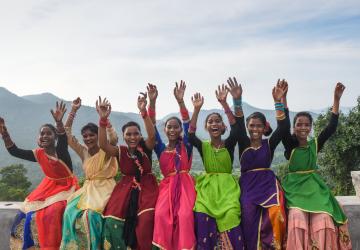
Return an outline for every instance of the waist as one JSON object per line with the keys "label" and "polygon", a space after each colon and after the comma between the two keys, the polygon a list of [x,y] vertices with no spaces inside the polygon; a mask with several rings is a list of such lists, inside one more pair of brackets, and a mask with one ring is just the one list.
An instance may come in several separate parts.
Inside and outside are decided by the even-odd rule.
{"label": "waist", "polygon": [[289,174],[304,174],[313,173],[317,171],[315,170],[304,170],[302,171],[290,171]]}
{"label": "waist", "polygon": [[[125,174],[121,173],[123,177],[135,177],[135,174]],[[147,172],[149,173],[143,173],[141,176],[153,175],[153,173],[151,172]]]}
{"label": "waist", "polygon": [[70,176],[58,178],[54,178],[47,176],[45,176],[47,179],[57,181],[58,180],[62,180],[69,179],[74,177],[74,175],[70,175]]}
{"label": "waist", "polygon": [[174,171],[165,176],[166,177],[173,176],[177,174],[188,173],[189,173],[189,170],[181,170],[179,171]]}
{"label": "waist", "polygon": [[112,177],[89,177],[91,178],[86,178],[86,181],[103,180],[110,180],[114,178]]}
{"label": "waist", "polygon": [[250,172],[263,171],[273,171],[269,168],[256,168],[252,169],[244,171],[244,173]]}

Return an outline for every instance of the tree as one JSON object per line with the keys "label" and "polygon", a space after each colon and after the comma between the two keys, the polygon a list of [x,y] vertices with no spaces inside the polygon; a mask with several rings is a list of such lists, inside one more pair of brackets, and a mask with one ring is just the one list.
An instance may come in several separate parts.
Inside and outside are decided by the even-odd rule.
{"label": "tree", "polygon": [[[325,179],[326,182],[336,195],[353,195],[355,192],[352,184],[350,172],[353,171],[360,170],[360,96],[357,101],[357,105],[346,115],[340,112],[339,121],[336,133],[326,142],[324,147],[319,154],[319,160],[320,172]],[[319,116],[315,123],[315,135],[317,136],[328,123],[330,116],[330,109],[327,113]]]}
{"label": "tree", "polygon": [[28,189],[30,188],[31,184],[28,180],[26,176],[27,171],[22,164],[18,164],[7,166],[1,169],[0,172],[1,177],[0,182],[0,200],[7,201],[23,201],[28,194],[29,193]]}

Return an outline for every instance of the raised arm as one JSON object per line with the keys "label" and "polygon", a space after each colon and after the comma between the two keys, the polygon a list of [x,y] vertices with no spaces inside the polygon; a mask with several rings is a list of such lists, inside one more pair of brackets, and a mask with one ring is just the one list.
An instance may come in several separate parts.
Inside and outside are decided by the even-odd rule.
{"label": "raised arm", "polygon": [[77,111],[80,109],[81,105],[81,101],[80,97],[77,97],[76,99],[72,101],[71,109],[70,113],[69,113],[64,126],[66,133],[69,146],[77,153],[82,160],[84,160],[84,151],[88,149],[80,143],[79,142],[76,137],[72,134],[72,125],[76,115]]}
{"label": "raised arm", "polygon": [[12,140],[5,124],[4,118],[0,117],[0,134],[1,134],[6,148],[11,155],[18,158],[31,161],[36,162],[36,160],[32,150],[25,150],[17,148],[17,147]]}
{"label": "raised arm", "polygon": [[338,124],[339,110],[340,100],[345,89],[345,87],[342,83],[338,82],[336,85],[334,92],[334,97],[333,101],[332,112],[330,120],[328,124],[322,131],[319,135],[317,139],[318,145],[318,150],[319,152],[322,148],[324,144],[329,138],[332,135],[336,132],[337,124]]}
{"label": "raised arm", "polygon": [[224,109],[226,115],[229,121],[230,125],[234,125],[236,121],[235,120],[234,116],[226,100],[227,96],[229,91],[223,83],[221,86],[219,84],[217,90],[215,90],[215,94],[217,99]]}
{"label": "raised arm", "polygon": [[190,118],[189,117],[189,113],[186,107],[184,100],[184,96],[186,88],[186,83],[182,80],[181,80],[179,85],[177,81],[175,84],[174,91],[174,96],[179,106],[181,116],[182,120],[183,130],[183,142],[186,148],[188,155],[189,160],[192,153],[192,146],[189,142],[189,137],[188,135]]}
{"label": "raised arm", "polygon": [[100,96],[99,98],[96,102],[96,109],[99,115],[100,120],[99,123],[98,135],[99,145],[102,150],[107,154],[111,156],[119,156],[119,152],[118,147],[110,144],[107,139],[106,127],[108,126],[109,120],[108,118],[111,112],[111,105],[106,99],[106,97],[103,101]]}
{"label": "raised arm", "polygon": [[233,102],[235,115],[237,117],[243,117],[242,100],[242,96],[243,90],[241,84],[238,84],[238,83],[235,77],[234,76],[232,80],[230,77],[227,81],[228,85],[227,87],[229,91],[233,98]]}
{"label": "raised arm", "polygon": [[190,121],[189,130],[189,141],[192,145],[196,147],[202,157],[202,143],[200,139],[195,135],[196,130],[196,126],[198,118],[199,113],[204,102],[204,100],[203,95],[202,97],[200,93],[195,93],[192,97],[191,99],[194,107],[194,110]]}
{"label": "raised arm", "polygon": [[281,80],[279,79],[277,83],[272,90],[272,94],[275,105],[276,114],[277,126],[276,130],[273,132],[269,140],[270,149],[272,156],[273,154],[275,149],[287,132],[288,131],[287,126],[287,124],[285,112],[285,106],[283,102],[282,102],[284,98],[283,97],[288,87],[287,83],[285,79]]}
{"label": "raised arm", "polygon": [[145,145],[149,150],[153,150],[155,145],[155,141],[156,141],[154,124],[153,123],[147,112],[146,108],[147,102],[147,93],[145,92],[146,93],[141,92],[137,100],[137,105],[140,113],[143,119],[146,131],[147,131],[147,137],[145,141]]}
{"label": "raised arm", "polygon": [[149,116],[153,124],[156,124],[156,102],[158,95],[158,91],[156,85],[148,83],[147,89],[147,93],[149,98],[148,112],[148,116]]}

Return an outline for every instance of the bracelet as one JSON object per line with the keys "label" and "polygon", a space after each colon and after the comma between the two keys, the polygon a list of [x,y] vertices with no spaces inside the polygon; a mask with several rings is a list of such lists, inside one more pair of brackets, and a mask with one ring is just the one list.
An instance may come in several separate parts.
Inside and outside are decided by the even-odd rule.
{"label": "bracelet", "polygon": [[228,107],[224,108],[225,115],[226,114],[232,113],[231,109]]}
{"label": "bracelet", "polygon": [[100,118],[99,122],[99,126],[101,127],[105,127],[104,128],[108,126],[109,120],[106,118]]}
{"label": "bracelet", "polygon": [[144,120],[148,115],[148,113],[145,109],[144,111],[140,111],[140,114]]}
{"label": "bracelet", "polygon": [[184,120],[189,120],[189,115],[188,111],[185,107],[181,107],[183,108],[180,108],[180,113],[183,121]]}
{"label": "bracelet", "polygon": [[76,114],[75,112],[70,112],[69,114],[69,118],[70,116],[73,120],[75,118]]}
{"label": "bracelet", "polygon": [[238,107],[238,108],[242,107],[242,97],[238,98],[240,99],[233,99],[233,105],[234,107]]}
{"label": "bracelet", "polygon": [[287,116],[283,113],[282,115],[276,116],[276,119],[279,120],[284,120],[286,117]]}
{"label": "bracelet", "polygon": [[284,104],[280,102],[276,102],[275,105],[275,110],[279,110],[284,112],[285,111]]}
{"label": "bracelet", "polygon": [[190,133],[191,132],[195,132],[196,130],[196,126],[192,126],[190,123],[189,128]]}
{"label": "bracelet", "polygon": [[154,108],[153,110],[149,105],[148,108],[147,112],[150,118],[151,117],[152,118],[156,116],[156,112]]}
{"label": "bracelet", "polygon": [[184,104],[184,101],[178,101],[178,103],[179,105]]}

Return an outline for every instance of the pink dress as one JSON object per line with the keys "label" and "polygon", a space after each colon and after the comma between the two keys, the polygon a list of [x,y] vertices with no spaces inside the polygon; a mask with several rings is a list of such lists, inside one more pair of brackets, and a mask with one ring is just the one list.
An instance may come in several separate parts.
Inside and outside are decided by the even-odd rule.
{"label": "pink dress", "polygon": [[175,149],[171,151],[166,150],[166,146],[161,140],[160,135],[156,129],[156,141],[155,151],[158,157],[161,171],[165,178],[160,182],[159,193],[155,209],[155,219],[153,239],[153,244],[161,249],[175,250],[188,249],[194,249],[196,241],[194,229],[194,220],[193,209],[196,197],[193,178],[189,173],[191,167],[192,157],[192,146],[188,143],[187,138],[188,122],[183,122],[184,132],[184,138],[179,141]]}

